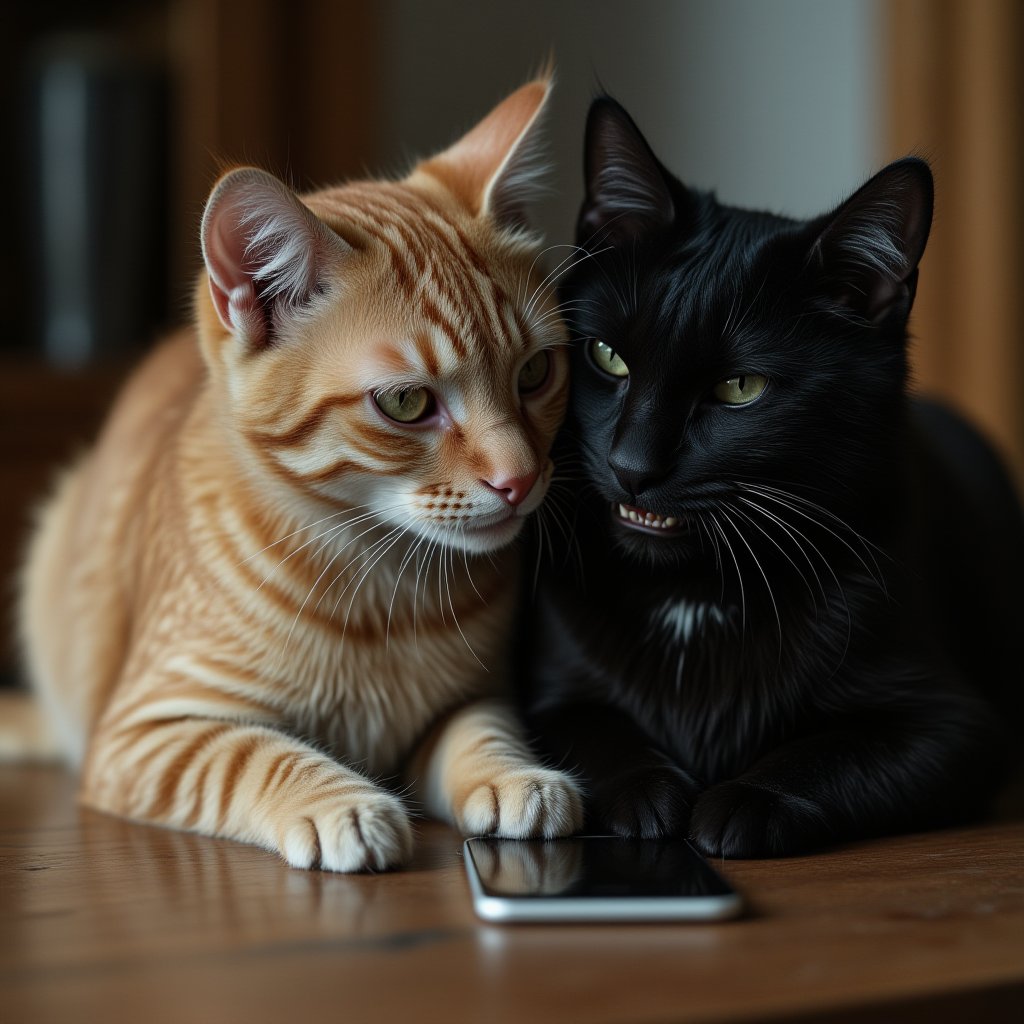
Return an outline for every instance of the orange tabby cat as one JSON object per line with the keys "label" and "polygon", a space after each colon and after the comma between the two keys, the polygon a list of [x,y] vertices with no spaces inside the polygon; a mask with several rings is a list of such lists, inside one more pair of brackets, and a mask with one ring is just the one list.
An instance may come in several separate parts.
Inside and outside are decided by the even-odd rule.
{"label": "orange tabby cat", "polygon": [[269,173],[243,167],[222,177],[209,198],[201,229],[206,271],[198,289],[197,332],[166,343],[129,381],[94,451],[65,480],[41,519],[26,570],[22,622],[31,674],[71,759],[82,764],[82,798],[90,806],[127,817],[234,839],[279,851],[291,865],[347,871],[395,866],[411,849],[410,817],[401,799],[376,781],[405,775],[427,811],[470,833],[555,836],[580,824],[580,798],[571,778],[536,764],[501,696],[518,561],[508,545],[545,493],[550,477],[549,448],[564,411],[567,376],[563,328],[536,266],[537,242],[522,229],[521,206],[530,188],[529,155],[549,83],[537,80],[514,93],[460,141],[397,183],[357,182],[298,198]]}

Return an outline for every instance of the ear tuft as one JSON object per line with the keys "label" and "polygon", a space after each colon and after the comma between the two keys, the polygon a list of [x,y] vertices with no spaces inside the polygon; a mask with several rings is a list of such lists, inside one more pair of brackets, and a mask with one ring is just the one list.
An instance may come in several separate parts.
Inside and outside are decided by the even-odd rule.
{"label": "ear tuft", "polygon": [[817,234],[811,249],[812,269],[820,275],[827,289],[842,303],[874,322],[880,322],[893,313],[905,318],[913,302],[918,266],[927,242],[933,214],[933,180],[928,164],[918,158],[908,158],[891,164],[879,172],[835,211],[817,223]]}
{"label": "ear tuft", "polygon": [[470,131],[445,151],[423,163],[418,168],[443,182],[446,186],[474,216],[490,216],[502,227],[518,229],[527,227],[526,211],[544,191],[542,179],[546,170],[543,160],[540,125],[553,84],[552,75],[546,74],[520,88],[504,100]]}
{"label": "ear tuft", "polygon": [[483,196],[482,210],[503,226],[522,228],[528,227],[527,212],[548,191],[544,180],[550,168],[547,162],[544,143],[543,118],[552,84],[532,83],[519,114],[525,121],[524,127],[509,150],[504,162],[492,177]]}
{"label": "ear tuft", "polygon": [[211,295],[220,320],[227,329],[253,347],[268,344],[281,317],[293,314],[309,303],[319,289],[327,263],[344,255],[348,246],[299,201],[295,194],[274,176],[255,168],[239,168],[222,177],[214,188],[205,208],[201,230],[202,250],[209,277]]}
{"label": "ear tuft", "polygon": [[638,237],[667,226],[673,222],[677,213],[666,173],[633,120],[621,105],[609,96],[601,96],[594,100],[588,113],[584,149],[585,196],[577,226],[578,242],[585,243],[599,235],[602,240],[612,241]]}

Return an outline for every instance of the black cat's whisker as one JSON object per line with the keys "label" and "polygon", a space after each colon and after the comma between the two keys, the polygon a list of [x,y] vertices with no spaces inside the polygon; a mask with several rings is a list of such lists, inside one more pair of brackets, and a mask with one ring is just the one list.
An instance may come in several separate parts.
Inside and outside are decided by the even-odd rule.
{"label": "black cat's whisker", "polygon": [[[738,500],[756,510],[788,532],[795,533],[818,557],[828,570],[837,587],[841,587],[839,579],[825,556],[809,537],[794,525],[783,520],[780,515],[765,508],[746,496],[739,496]],[[822,584],[822,596],[827,599],[827,592]],[[804,553],[805,557],[814,570],[810,558]],[[804,551],[802,545],[798,545],[801,551]],[[815,573],[820,585],[820,577]]]}
{"label": "black cat's whisker", "polygon": [[[849,551],[857,560],[871,579],[875,582],[884,595],[888,598],[888,592],[883,576],[871,568],[857,550],[837,532],[807,512],[772,493],[748,485],[745,489],[757,494],[766,500],[771,501],[783,506],[817,526],[833,537]],[[878,570],[877,561],[875,561],[875,569]]]}
{"label": "black cat's whisker", "polygon": [[771,584],[761,562],[739,527],[726,510],[720,506],[718,510],[730,525],[750,555],[764,581],[775,616],[777,624],[779,644],[778,652],[780,661],[782,656],[783,642],[781,619]]}
{"label": "black cat's whisker", "polygon": [[740,566],[734,550],[724,530],[719,522],[714,512],[709,513],[711,520],[730,553],[736,570],[738,584],[740,589],[741,601],[741,636],[745,636],[746,614],[745,591]]}
{"label": "black cat's whisker", "polygon": [[[706,554],[709,548],[715,554],[715,549],[711,544],[710,535],[702,516],[694,514],[691,518],[697,529],[701,553]],[[716,568],[717,566],[717,553],[716,555]]]}
{"label": "black cat's whisker", "polygon": [[[851,639],[853,626],[852,615],[845,589],[839,577],[828,560],[817,546],[801,531],[793,524],[784,522],[778,515],[758,505],[748,498],[740,496],[739,500],[760,512],[788,532],[793,531],[804,541],[819,558],[835,584],[837,594],[842,602],[846,619],[846,635],[844,649],[836,668],[843,662]],[[829,599],[827,592],[822,584],[822,592],[823,600],[827,603]],[[820,578],[811,565],[812,571],[820,582]],[[810,566],[812,560],[803,552]]]}
{"label": "black cat's whisker", "polygon": [[775,547],[790,564],[800,577],[809,591],[816,615],[818,611],[816,592],[803,572],[793,559],[773,537],[748,514],[734,504],[729,504],[732,511],[757,530]]}
{"label": "black cat's whisker", "polygon": [[720,584],[719,605],[725,604],[725,584],[724,569],[721,552],[717,536],[711,529],[701,514],[696,514],[695,519],[699,528],[707,537],[713,548],[715,557],[715,566]]}
{"label": "black cat's whisker", "polygon": [[806,506],[824,515],[847,531],[864,545],[869,552],[874,551],[893,562],[892,556],[882,547],[866,538],[843,519],[827,508],[790,490],[772,486],[763,482],[758,482],[757,486],[763,490],[777,494],[795,502]]}
{"label": "black cat's whisker", "polygon": [[[775,514],[765,509],[748,497],[740,496],[738,500],[755,510],[781,529],[792,542],[807,563],[809,568],[817,583],[823,599],[827,600],[827,593],[813,562],[800,540],[794,533],[798,534],[810,544],[806,537]],[[815,551],[822,557],[820,552]]]}

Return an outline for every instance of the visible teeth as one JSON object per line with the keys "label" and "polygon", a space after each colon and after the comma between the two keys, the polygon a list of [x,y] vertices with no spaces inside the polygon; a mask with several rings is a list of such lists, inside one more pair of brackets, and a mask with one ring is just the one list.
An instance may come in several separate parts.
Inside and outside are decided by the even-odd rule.
{"label": "visible teeth", "polygon": [[670,516],[664,517],[660,514],[645,510],[637,511],[619,503],[617,507],[619,518],[650,528],[667,529],[677,526],[680,520],[676,517]]}

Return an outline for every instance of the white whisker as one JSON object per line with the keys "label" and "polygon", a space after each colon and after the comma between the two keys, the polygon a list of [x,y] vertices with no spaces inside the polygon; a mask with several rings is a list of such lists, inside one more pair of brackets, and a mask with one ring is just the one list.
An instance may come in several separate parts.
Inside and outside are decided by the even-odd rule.
{"label": "white whisker", "polygon": [[770,582],[760,561],[757,557],[753,549],[737,525],[723,506],[719,510],[748,551],[765,583],[777,622],[779,645],[779,658],[781,662],[783,643],[781,620],[778,608]]}
{"label": "white whisker", "polygon": [[465,634],[458,620],[449,582],[449,564],[454,576],[453,549],[451,545],[446,545],[447,559],[445,566],[445,587],[447,591],[448,601],[454,623],[467,648],[486,673],[490,671],[477,654]]}
{"label": "white whisker", "polygon": [[816,592],[803,572],[792,558],[770,534],[748,514],[735,505],[729,505],[733,512],[761,533],[780,553],[792,566],[809,590],[814,607],[817,613]]}
{"label": "white whisker", "polygon": [[713,524],[724,542],[729,551],[736,569],[738,582],[741,596],[741,636],[745,636],[746,613],[745,598],[745,589],[743,584],[742,575],[736,555],[723,529],[719,523],[714,513],[709,513]]}
{"label": "white whisker", "polygon": [[[876,583],[887,597],[888,591],[876,560],[872,557],[875,568],[874,572],[857,550],[838,533],[816,518],[800,508],[795,504],[761,488],[750,485],[744,485],[744,489],[756,494],[769,501],[779,504],[812,523],[829,534],[847,549],[857,560],[871,579]],[[856,537],[866,544],[867,542],[840,520],[837,520]],[[791,499],[793,495],[786,495]]]}

